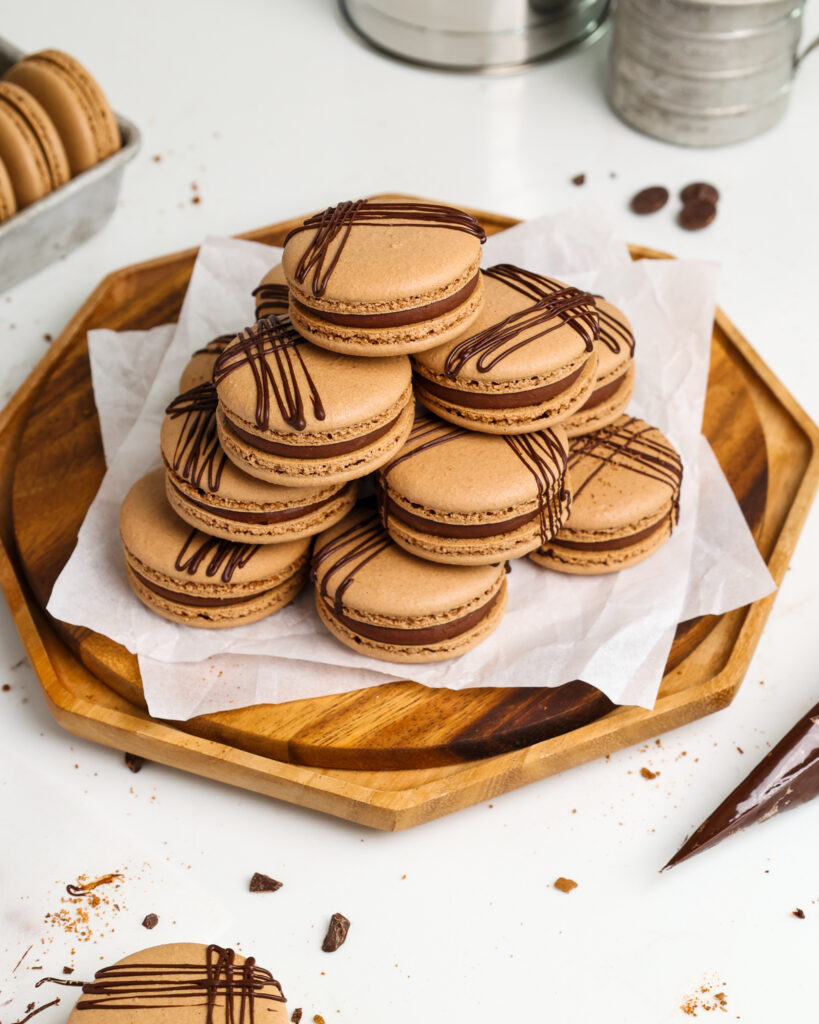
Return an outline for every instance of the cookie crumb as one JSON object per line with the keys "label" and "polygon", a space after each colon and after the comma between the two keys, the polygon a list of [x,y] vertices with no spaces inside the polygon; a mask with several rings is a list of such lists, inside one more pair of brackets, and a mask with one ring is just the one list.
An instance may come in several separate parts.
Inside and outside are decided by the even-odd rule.
{"label": "cookie crumb", "polygon": [[350,921],[343,915],[339,913],[334,913],[331,918],[328,929],[322,944],[322,950],[325,952],[334,952],[345,942],[350,926]]}
{"label": "cookie crumb", "polygon": [[325,1020],[321,1014],[315,1014],[313,1018],[313,1024],[325,1024]]}
{"label": "cookie crumb", "polygon": [[303,1012],[302,1008],[298,1008],[294,1009],[290,1019],[291,1024],[299,1024],[302,1018]]}
{"label": "cookie crumb", "polygon": [[155,913],[150,913],[142,920],[142,926],[151,931],[159,922],[159,916]]}
{"label": "cookie crumb", "polygon": [[43,340],[47,343],[51,343],[53,340],[53,336],[49,333],[44,333],[43,336]]}
{"label": "cookie crumb", "polygon": [[659,776],[660,772],[654,772],[646,767],[643,767],[639,770],[642,777],[648,780],[652,780]]}
{"label": "cookie crumb", "polygon": [[201,203],[201,196],[197,194],[195,194],[191,199],[191,203],[193,204],[197,204]]}
{"label": "cookie crumb", "polygon": [[581,186],[585,184],[586,178],[585,173],[580,173],[575,176],[571,179],[572,183],[576,186]]}
{"label": "cookie crumb", "polygon": [[2,685],[2,691],[5,692],[9,692],[11,689],[11,685],[6,683]]}
{"label": "cookie crumb", "polygon": [[801,908],[797,908],[792,911],[793,916],[800,919],[805,919],[805,913]]}
{"label": "cookie crumb", "polygon": [[74,969],[73,967],[68,966],[64,966],[62,969],[62,973],[65,975],[69,975],[73,973]]}
{"label": "cookie crumb", "polygon": [[553,884],[553,887],[564,893],[568,893],[578,886],[577,882],[571,879],[562,876],[557,878]]}
{"label": "cookie crumb", "polygon": [[128,753],[124,753],[124,762],[132,773],[138,773],[142,768],[144,764],[144,758],[138,755]]}
{"label": "cookie crumb", "polygon": [[158,163],[162,162],[162,156],[159,154],[155,154],[152,158],[153,162]]}
{"label": "cookie crumb", "polygon": [[259,872],[255,872],[250,880],[249,891],[254,893],[269,892],[274,892],[281,888],[283,883],[271,877]]}

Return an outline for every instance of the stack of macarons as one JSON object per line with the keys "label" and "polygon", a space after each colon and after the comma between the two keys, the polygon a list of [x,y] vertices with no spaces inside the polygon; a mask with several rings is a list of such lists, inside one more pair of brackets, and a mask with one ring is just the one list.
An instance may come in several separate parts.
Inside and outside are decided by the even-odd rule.
{"label": "stack of macarons", "polygon": [[45,50],[28,56],[8,69],[0,82],[0,223],[116,152],[121,146],[120,132],[114,115],[100,86],[78,60],[58,50]]}
{"label": "stack of macarons", "polygon": [[[201,625],[230,625],[259,618],[286,603],[306,578],[309,548],[318,617],[341,642],[372,657],[398,662],[443,661],[471,649],[495,629],[505,612],[510,561],[527,556],[540,566],[572,574],[606,573],[644,559],[669,537],[677,519],[682,466],[674,447],[657,429],[624,414],[634,386],[634,338],[627,316],[600,296],[513,265],[480,269],[484,231],[471,215],[443,205],[391,199],[342,203],[304,221],[285,240],[282,264],[269,272],[254,291],[257,320],[234,337],[218,337],[193,354],[161,429],[162,470],[137,483],[123,506],[122,531],[130,582],[141,599],[166,617]],[[133,524],[146,521],[148,503],[164,537],[153,560]]]}

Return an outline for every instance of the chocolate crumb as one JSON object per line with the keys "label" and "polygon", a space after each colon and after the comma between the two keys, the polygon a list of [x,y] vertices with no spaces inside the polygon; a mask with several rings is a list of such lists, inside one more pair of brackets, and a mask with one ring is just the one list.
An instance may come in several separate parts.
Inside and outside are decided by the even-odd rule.
{"label": "chocolate crumb", "polygon": [[712,223],[716,216],[717,209],[714,203],[706,199],[693,199],[684,204],[678,216],[678,222],[680,226],[689,231],[700,230]]}
{"label": "chocolate crumb", "polygon": [[160,154],[155,154],[152,158],[153,162],[157,163],[161,163],[162,158]]}
{"label": "chocolate crumb", "polygon": [[139,755],[129,753],[125,753],[124,758],[124,762],[132,773],[138,773],[142,768],[144,764],[144,758]]}
{"label": "chocolate crumb", "polygon": [[66,975],[70,975],[74,972],[74,968],[69,966],[64,966],[62,969],[62,973]]}
{"label": "chocolate crumb", "polygon": [[142,920],[142,926],[151,931],[159,922],[159,916],[155,913],[150,913]]}
{"label": "chocolate crumb", "polygon": [[53,340],[53,336],[49,333],[44,333],[43,336],[44,342],[45,340],[48,344],[49,343]]}
{"label": "chocolate crumb", "polygon": [[654,772],[649,769],[645,767],[641,767],[640,772],[641,776],[646,779],[651,780],[655,779],[660,773],[658,772]]}
{"label": "chocolate crumb", "polygon": [[796,909],[792,911],[793,916],[800,919],[805,919],[805,915],[804,911],[800,908],[796,908]]}
{"label": "chocolate crumb", "polygon": [[665,187],[659,186],[654,186],[643,189],[632,198],[630,206],[633,212],[642,215],[648,214],[656,212],[665,206],[669,198],[669,192]]}
{"label": "chocolate crumb", "polygon": [[585,173],[580,173],[571,179],[572,183],[577,186],[581,186],[585,184],[586,178]]}
{"label": "chocolate crumb", "polygon": [[291,1024],[299,1024],[302,1018],[303,1013],[302,1008],[295,1008],[290,1018]]}
{"label": "chocolate crumb", "polygon": [[737,748],[738,753],[743,754],[744,754],[744,749],[739,746],[737,746],[736,750]]}
{"label": "chocolate crumb", "polygon": [[5,692],[9,692],[11,689],[11,685],[6,683],[2,685],[2,691]]}
{"label": "chocolate crumb", "polygon": [[191,203],[193,204],[197,204],[201,203],[201,196],[197,194],[191,198]]}
{"label": "chocolate crumb", "polygon": [[322,944],[322,950],[325,952],[334,952],[345,942],[350,926],[350,921],[343,915],[339,913],[334,913],[331,918],[327,933]]}
{"label": "chocolate crumb", "polygon": [[557,878],[553,884],[554,888],[555,888],[562,892],[567,893],[571,892],[579,884],[575,881],[561,876]]}
{"label": "chocolate crumb", "polygon": [[35,1002],[29,1002],[26,1007],[26,1011],[27,1013],[31,1011],[34,1007],[35,1006]]}
{"label": "chocolate crumb", "polygon": [[281,888],[283,883],[259,872],[255,872],[252,877],[249,886],[249,891],[254,893],[265,892],[274,892]]}

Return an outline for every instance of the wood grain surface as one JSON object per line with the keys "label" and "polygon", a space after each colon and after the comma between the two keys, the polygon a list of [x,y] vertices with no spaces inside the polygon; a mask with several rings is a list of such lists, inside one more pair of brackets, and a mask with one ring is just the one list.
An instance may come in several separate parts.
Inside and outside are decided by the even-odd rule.
{"label": "wood grain surface", "polygon": [[[435,690],[405,681],[336,696],[262,706],[204,716],[176,725],[179,729],[279,761],[350,770],[392,770],[424,768],[501,755],[577,729],[613,710],[610,702],[594,688],[578,681],[558,688],[482,688],[463,691]],[[13,482],[13,520],[18,551],[33,592],[42,606],[74,545],[77,531],[105,471],[84,335],[92,327],[140,329],[177,318],[195,254],[183,253],[121,271],[105,280],[72,326],[72,339],[29,397]],[[755,404],[717,329],[714,338],[704,429],[754,531],[761,532],[766,506],[768,463],[764,431]],[[56,623],[59,632],[94,675],[134,706],[145,706],[135,658],[122,647],[91,631]],[[668,663],[669,674],[682,664],[718,624],[714,616],[680,626]],[[296,220],[253,233],[254,239],[279,244]],[[513,223],[507,219],[480,215],[489,234]],[[635,249],[635,257],[661,255]]]}

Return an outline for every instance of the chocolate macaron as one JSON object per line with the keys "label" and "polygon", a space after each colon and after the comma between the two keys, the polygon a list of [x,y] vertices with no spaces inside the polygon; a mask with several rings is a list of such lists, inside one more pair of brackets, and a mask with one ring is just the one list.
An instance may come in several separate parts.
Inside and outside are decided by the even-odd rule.
{"label": "chocolate macaron", "polygon": [[4,162],[0,156],[0,224],[7,220],[17,212],[17,204],[10,176]]}
{"label": "chocolate macaron", "polygon": [[228,540],[253,542],[258,544],[281,543],[315,535],[343,518],[355,503],[357,483],[335,484],[308,489],[285,487],[260,480],[242,471],[227,458],[219,444],[216,419],[217,397],[213,382],[207,381],[175,398],[168,407],[160,436],[161,452],[166,471],[167,498],[173,510],[187,523],[210,535]]}
{"label": "chocolate macaron", "polygon": [[17,208],[22,209],[69,181],[69,167],[65,150],[55,127],[48,114],[36,99],[24,89],[4,80],[0,85],[0,158],[3,162],[15,194]]}
{"label": "chocolate macaron", "polygon": [[65,984],[82,984],[82,993],[67,1021],[73,1024],[119,1024],[193,1024],[243,1022],[262,1024],[287,1024],[289,1019],[281,986],[270,971],[258,965],[253,957],[243,957],[230,948],[194,943],[171,943],[141,950],[96,971],[93,980]]}
{"label": "chocolate macaron", "polygon": [[338,204],[308,219],[288,235],[284,245],[283,266],[290,292],[290,317],[301,334],[322,348],[358,356],[398,355],[421,351],[450,340],[474,322],[482,303],[483,285],[479,270],[484,232],[473,216],[449,206],[402,200],[360,200]]}
{"label": "chocolate macaron", "polygon": [[539,564],[559,571],[578,574],[596,574],[613,572],[641,561],[653,553],[669,538],[678,519],[682,464],[676,449],[659,430],[638,419],[621,415],[612,425],[571,441],[568,474],[572,498],[571,512],[565,525],[552,540],[529,557]]}
{"label": "chocolate macaron", "polygon": [[278,264],[267,273],[252,293],[255,303],[255,309],[257,320],[272,315],[287,315],[289,307],[289,292],[282,265]]}
{"label": "chocolate macaron", "polygon": [[184,392],[212,380],[214,363],[218,357],[236,336],[235,334],[226,334],[214,338],[203,347],[195,351],[182,373],[179,383],[179,392]]}
{"label": "chocolate macaron", "polygon": [[413,356],[417,397],[435,414],[467,429],[496,434],[521,434],[550,427],[568,418],[584,404],[594,388],[597,360],[595,345],[600,326],[593,295],[565,285],[533,302],[530,292],[531,273],[506,264],[483,271],[485,300],[475,324],[452,341]]}
{"label": "chocolate macaron", "polygon": [[212,537],[190,527],[173,512],[166,498],[164,470],[160,468],[148,474],[135,483],[124,500],[120,513],[120,532],[129,584],[144,604],[165,618],[188,625],[211,628],[226,627],[254,622],[280,609],[296,596],[307,577],[310,541],[305,539],[279,544],[247,544]]}
{"label": "chocolate macaron", "polygon": [[524,435],[497,436],[468,431],[430,416],[418,416],[410,436],[398,455],[379,471],[378,494],[383,523],[394,541],[411,553],[436,562],[459,565],[479,565],[496,563],[525,555],[551,540],[568,515],[570,501],[565,481],[569,445],[560,427]]}
{"label": "chocolate macaron", "polygon": [[219,355],[213,371],[219,400],[218,421],[219,439],[226,454],[238,467],[253,476],[289,487],[312,488],[345,482],[363,476],[387,462],[402,445],[412,426],[414,411],[410,361],[405,355],[377,359],[342,356],[317,347],[302,338],[287,319],[270,317],[246,329]]}
{"label": "chocolate macaron", "polygon": [[343,520],[317,538],[312,565],[318,614],[328,629],[339,641],[367,656],[391,662],[416,663],[442,661],[467,652],[491,634],[503,618],[507,598],[505,565],[458,566],[444,565],[413,556],[393,542],[382,528],[378,512],[359,506]]}
{"label": "chocolate macaron", "polygon": [[51,118],[63,143],[72,176],[92,167],[118,150],[121,144],[119,129],[114,115],[102,89],[84,66],[73,57],[58,50],[49,49],[28,56],[10,68],[4,76],[5,80],[20,86],[35,97]]}

